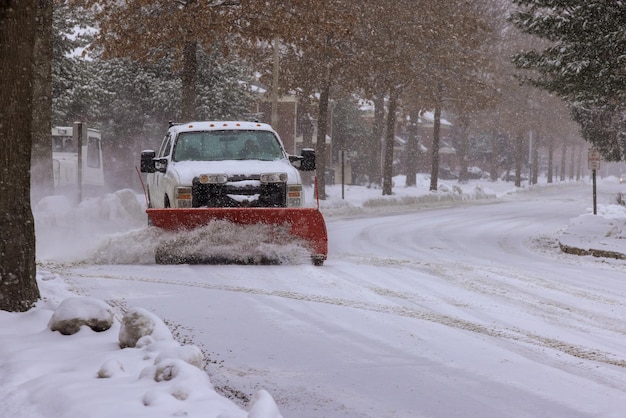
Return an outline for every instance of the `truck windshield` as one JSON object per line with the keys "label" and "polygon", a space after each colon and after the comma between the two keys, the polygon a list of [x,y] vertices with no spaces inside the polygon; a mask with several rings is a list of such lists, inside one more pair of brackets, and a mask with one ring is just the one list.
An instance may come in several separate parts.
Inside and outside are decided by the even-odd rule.
{"label": "truck windshield", "polygon": [[234,131],[212,131],[184,132],[179,134],[175,146],[173,157],[173,161],[215,161],[248,159],[259,160],[272,160],[285,158],[282,148],[277,138],[272,132],[253,130],[248,131],[242,130]]}

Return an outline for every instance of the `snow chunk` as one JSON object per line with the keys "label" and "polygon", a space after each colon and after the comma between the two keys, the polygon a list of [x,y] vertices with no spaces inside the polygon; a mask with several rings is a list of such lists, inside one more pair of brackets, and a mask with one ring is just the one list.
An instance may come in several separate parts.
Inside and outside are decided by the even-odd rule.
{"label": "snow chunk", "polygon": [[64,300],[55,311],[50,320],[48,326],[51,331],[58,331],[65,335],[71,335],[76,333],[80,330],[81,326],[86,325],[94,331],[99,332],[107,330],[112,326],[114,320],[114,316],[112,308],[102,300],[88,297],[72,297]]}
{"label": "snow chunk", "polygon": [[155,315],[145,309],[139,308],[131,308],[123,318],[119,334],[119,343],[121,348],[132,347],[136,347],[138,341],[143,337],[148,336],[152,337],[155,341],[164,340],[173,340],[171,333],[163,321]]}
{"label": "snow chunk", "polygon": [[149,391],[144,395],[143,400],[144,405],[149,406],[154,406],[162,403],[165,399],[173,397],[178,400],[183,401],[188,399],[196,393],[214,389],[206,373],[191,365],[179,359],[168,359],[157,365],[148,367],[142,370],[139,377],[141,379],[149,379],[155,382],[164,384],[154,389]]}
{"label": "snow chunk", "polygon": [[259,390],[255,395],[252,401],[252,405],[248,414],[248,418],[282,418],[277,405],[271,395],[265,390]]}
{"label": "snow chunk", "polygon": [[180,346],[162,350],[160,354],[155,358],[154,364],[157,365],[167,359],[173,358],[182,360],[202,370],[202,365],[204,357],[200,349],[194,345],[187,345],[185,346]]}
{"label": "snow chunk", "polygon": [[114,359],[109,359],[104,363],[98,371],[97,376],[100,378],[109,378],[118,376],[124,374],[124,368],[122,364],[118,360]]}

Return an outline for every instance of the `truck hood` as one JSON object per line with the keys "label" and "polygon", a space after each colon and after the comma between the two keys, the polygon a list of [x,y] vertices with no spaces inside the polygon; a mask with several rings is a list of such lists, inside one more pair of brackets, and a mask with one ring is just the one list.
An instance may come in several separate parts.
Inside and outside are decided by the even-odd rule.
{"label": "truck hood", "polygon": [[168,169],[169,174],[177,178],[177,183],[181,185],[191,185],[194,178],[202,174],[225,174],[229,176],[236,175],[256,175],[264,173],[287,173],[288,177],[288,184],[300,184],[301,181],[299,173],[286,158],[282,160],[265,161],[259,160],[237,160],[215,161],[192,161],[170,162]]}

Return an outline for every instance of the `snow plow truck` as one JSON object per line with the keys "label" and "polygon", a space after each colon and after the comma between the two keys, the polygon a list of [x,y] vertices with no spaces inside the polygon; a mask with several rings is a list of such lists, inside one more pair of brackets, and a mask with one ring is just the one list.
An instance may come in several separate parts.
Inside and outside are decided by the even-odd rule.
{"label": "snow plow truck", "polygon": [[[147,215],[150,225],[173,231],[189,230],[207,225],[213,221],[226,221],[241,225],[264,224],[287,228],[290,235],[305,242],[314,265],[322,266],[327,257],[327,232],[324,219],[318,207],[306,207],[305,196],[299,171],[315,171],[315,154],[313,149],[303,149],[300,155],[288,155],[277,133],[268,124],[244,121],[202,121],[171,125],[158,151],[148,150],[142,151],[140,169],[146,176]],[[169,263],[166,253],[157,250],[156,263]]]}

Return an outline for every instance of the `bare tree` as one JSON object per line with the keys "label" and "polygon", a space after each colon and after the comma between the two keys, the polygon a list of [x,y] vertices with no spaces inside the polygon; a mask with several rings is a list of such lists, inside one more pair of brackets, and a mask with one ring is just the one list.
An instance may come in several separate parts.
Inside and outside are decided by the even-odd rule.
{"label": "bare tree", "polygon": [[186,120],[195,119],[196,107],[197,53],[200,46],[207,52],[216,47],[227,47],[223,40],[228,39],[228,34],[237,26],[232,24],[241,8],[238,1],[208,2],[193,0],[183,0],[174,2],[166,0],[139,0],[128,2],[119,2],[115,0],[75,0],[88,6],[97,5],[100,11],[96,16],[99,22],[98,43],[104,46],[104,58],[126,57],[143,62],[155,62],[164,57],[171,56],[175,57],[173,71],[181,71],[182,86],[181,117]]}
{"label": "bare tree", "polygon": [[[432,38],[429,32],[433,27],[431,10],[424,6],[429,1],[415,0],[400,0],[392,2],[382,2],[371,0],[360,3],[362,24],[356,29],[356,60],[361,70],[360,81],[367,96],[375,99],[375,117],[373,133],[373,141],[380,141],[383,134],[382,129],[383,125],[385,129],[382,157],[382,195],[391,195],[393,171],[396,118],[401,98],[412,83],[418,83],[426,64],[420,53]],[[381,124],[382,106],[384,97],[387,99],[387,120],[385,124]]]}
{"label": "bare tree", "polygon": [[3,229],[0,240],[0,309],[10,311],[25,311],[31,308],[40,296],[36,280],[35,245],[34,221],[31,209],[30,196],[30,174],[32,137],[31,126],[33,69],[31,65],[35,39],[37,2],[33,0],[5,0],[0,11],[0,90],[0,174],[0,217]]}
{"label": "bare tree", "polygon": [[491,103],[492,89],[488,89],[491,55],[485,46],[494,40],[492,35],[498,27],[490,14],[486,14],[484,2],[439,1],[432,6],[437,22],[434,39],[428,44],[429,63],[425,76],[431,91],[425,95],[434,108],[435,120],[434,122],[430,190],[437,190],[439,157],[438,151],[440,138],[439,134],[441,113],[444,108],[454,111],[461,115],[486,107]]}
{"label": "bare tree", "polygon": [[[280,38],[282,45],[281,49],[279,86],[272,87],[281,94],[293,90],[302,97],[305,102],[311,101],[311,94],[317,94],[317,134],[315,144],[317,161],[316,170],[319,198],[325,200],[325,174],[329,161],[329,151],[326,145],[326,139],[331,121],[330,112],[333,91],[340,85],[347,88],[350,84],[351,59],[353,52],[351,48],[352,26],[355,21],[354,2],[343,0],[322,0],[311,2],[274,0],[273,13],[266,17],[273,24],[268,27],[256,28],[256,35],[266,42],[258,44],[267,48],[274,45],[274,37]],[[268,85],[276,81],[274,67],[274,60],[266,60],[261,63],[262,80],[266,80]],[[250,32],[242,35],[250,39]]]}

